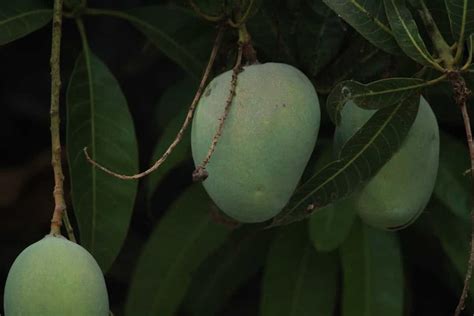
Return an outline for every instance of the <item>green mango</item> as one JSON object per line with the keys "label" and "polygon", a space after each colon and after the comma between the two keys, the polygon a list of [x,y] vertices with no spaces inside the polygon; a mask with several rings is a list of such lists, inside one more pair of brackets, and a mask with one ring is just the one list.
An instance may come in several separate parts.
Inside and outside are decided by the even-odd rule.
{"label": "green mango", "polygon": [[[280,212],[286,204],[296,187],[313,150],[317,138],[320,122],[320,110],[318,97],[312,84],[304,74],[292,66],[279,63],[266,63],[246,66],[239,75],[234,99],[221,136],[207,168],[209,176],[203,183],[206,190],[218,207],[229,216],[241,222],[260,222],[270,219]],[[232,71],[228,71],[213,79],[205,90],[199,102],[192,125],[191,141],[192,145],[192,154],[197,167],[205,157],[218,127],[230,90]]]}
{"label": "green mango", "polygon": [[[436,118],[425,98],[421,98],[420,104],[417,116],[401,147],[368,183],[349,198],[351,203],[363,221],[372,226],[384,229],[394,230],[403,228],[412,223],[422,212],[429,200],[433,191],[437,175],[439,160],[439,130]],[[339,149],[374,114],[376,110],[365,110],[358,107],[350,100],[342,110],[342,117],[340,125],[336,128],[335,137],[335,147]]]}
{"label": "green mango", "polygon": [[108,294],[102,272],[95,260],[84,248],[62,237],[48,235],[41,240],[27,247],[15,260],[8,274],[4,294],[4,310],[6,316],[62,316],[66,315],[75,316],[109,316]]}

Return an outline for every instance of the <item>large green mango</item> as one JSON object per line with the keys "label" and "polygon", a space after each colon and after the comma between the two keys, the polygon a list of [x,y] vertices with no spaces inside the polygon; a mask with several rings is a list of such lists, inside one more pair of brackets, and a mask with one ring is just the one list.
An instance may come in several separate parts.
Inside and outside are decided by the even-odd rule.
{"label": "large green mango", "polygon": [[[260,222],[270,219],[282,210],[296,187],[315,145],[320,123],[320,111],[318,97],[309,79],[300,71],[289,65],[277,63],[267,63],[248,66],[239,74],[235,96],[221,136],[207,169],[209,175],[203,184],[209,195],[223,212],[233,218],[242,222]],[[232,72],[228,71],[213,79],[205,90],[197,108],[192,127],[192,152],[195,164],[199,165],[205,157],[219,125],[219,119],[223,115],[226,101],[229,95]]]}
{"label": "large green mango", "polygon": [[[368,183],[360,190],[350,197],[351,203],[356,209],[359,215],[366,223],[375,227],[387,229],[400,229],[412,223],[421,213],[428,202],[433,191],[438,170],[439,156],[439,133],[437,121],[435,116],[426,100],[421,98],[418,114],[401,147]],[[350,100],[342,110],[342,117],[340,126],[336,128],[335,139],[335,147],[340,149],[344,143],[376,112],[372,110],[365,110],[358,107]]]}
{"label": "large green mango", "polygon": [[102,272],[93,257],[82,247],[64,238],[49,235],[26,248],[15,260],[9,272],[6,283],[4,295],[4,308],[6,316],[108,316],[109,308],[107,291]]}

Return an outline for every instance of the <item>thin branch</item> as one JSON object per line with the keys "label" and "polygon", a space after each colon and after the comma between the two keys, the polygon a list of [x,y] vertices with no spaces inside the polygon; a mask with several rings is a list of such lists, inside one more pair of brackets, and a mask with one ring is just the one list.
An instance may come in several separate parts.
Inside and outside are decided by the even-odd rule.
{"label": "thin branch", "polygon": [[224,17],[224,14],[218,15],[220,16],[215,16],[209,15],[203,12],[199,6],[193,1],[195,0],[189,0],[189,2],[191,6],[197,15],[210,22],[217,22],[221,21]]}
{"label": "thin branch", "polygon": [[65,208],[63,215],[63,222],[65,226],[66,230],[69,240],[75,243],[77,243],[77,241],[75,237],[73,228],[70,221],[67,210]]}
{"label": "thin branch", "polygon": [[[471,164],[471,176],[474,181],[474,145],[469,115],[467,108],[467,103],[471,92],[467,87],[464,79],[459,72],[449,72],[449,78],[453,87],[454,95],[456,103],[460,107],[464,123]],[[471,205],[471,230],[470,251],[468,260],[463,289],[457,306],[454,315],[459,316],[464,308],[465,302],[469,291],[474,261],[474,207]],[[473,196],[474,194],[474,185],[473,187]]]}
{"label": "thin branch", "polygon": [[159,168],[179,143],[183,137],[184,133],[191,121],[196,107],[200,99],[213,66],[215,60],[224,34],[225,27],[221,26],[218,31],[207,66],[202,77],[200,84],[188,111],[187,115],[183,124],[176,137],[162,156],[148,169],[140,173],[132,175],[125,175],[114,172],[91,159],[87,151],[87,146],[84,150],[85,157],[90,163],[99,169],[111,175],[124,180],[138,179],[148,175]]}
{"label": "thin branch", "polygon": [[228,98],[227,98],[223,115],[219,120],[218,128],[212,140],[210,147],[206,156],[199,166],[194,170],[193,175],[193,181],[201,181],[205,180],[208,176],[206,169],[206,167],[210,160],[215,150],[218,141],[221,136],[225,122],[228,116],[234,96],[235,96],[238,77],[238,75],[242,70],[241,64],[242,60],[243,45],[239,43],[238,50],[237,59],[235,64],[233,70]]}
{"label": "thin branch", "polygon": [[53,215],[51,221],[51,228],[50,233],[54,235],[61,235],[62,216],[66,209],[66,205],[64,195],[64,176],[62,168],[61,146],[60,139],[60,121],[59,110],[61,82],[60,71],[60,53],[61,43],[62,21],[62,16],[63,0],[55,0],[53,11],[52,34],[51,57],[50,61],[51,73],[51,96],[50,113],[52,158],[51,163],[53,168],[55,184],[53,194],[55,205]]}

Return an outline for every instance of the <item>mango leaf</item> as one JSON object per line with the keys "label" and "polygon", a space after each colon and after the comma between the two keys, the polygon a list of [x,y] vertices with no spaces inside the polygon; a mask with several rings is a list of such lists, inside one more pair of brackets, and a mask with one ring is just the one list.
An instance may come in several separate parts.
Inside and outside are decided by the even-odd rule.
{"label": "mango leaf", "polygon": [[436,68],[440,67],[436,62],[428,51],[423,40],[420,35],[416,24],[409,10],[405,4],[405,0],[384,0],[386,13],[395,38],[399,45],[406,55],[421,64],[424,65]]}
{"label": "mango leaf", "polygon": [[[444,251],[451,261],[453,265],[459,274],[459,278],[463,280],[466,273],[470,247],[470,239],[471,229],[468,222],[462,220],[454,215],[453,211],[449,211],[443,203],[437,199],[433,199],[428,206],[427,209],[430,213],[430,221],[432,225],[432,230],[439,240]],[[471,295],[471,301],[474,290],[474,280],[472,278],[470,291]]]}
{"label": "mango leaf", "polygon": [[382,2],[377,0],[367,0],[363,1],[359,0],[322,0],[327,5],[363,36],[374,45],[388,53],[395,54],[399,54],[400,52],[399,48],[387,23],[385,14]]}
{"label": "mango leaf", "polygon": [[229,300],[236,290],[244,284],[261,269],[264,263],[270,242],[274,236],[273,231],[269,230],[257,233],[246,228],[242,228],[231,235],[227,243],[206,259],[193,274],[193,280],[183,305],[186,315],[201,316],[207,316],[216,315]]}
{"label": "mango leaf", "polygon": [[200,185],[195,185],[186,191],[170,208],[154,230],[143,250],[138,261],[132,281],[126,305],[126,315],[151,315],[170,316],[175,314],[191,282],[193,272],[197,269],[206,257],[220,246],[226,239],[229,233],[228,229],[212,221],[209,213],[212,203]]}
{"label": "mango leaf", "polygon": [[474,33],[474,0],[445,0],[446,7],[448,14],[452,32],[456,40],[463,38],[466,38],[468,34]]}
{"label": "mango leaf", "polygon": [[426,6],[431,14],[442,35],[449,44],[454,42],[453,36],[451,30],[450,19],[449,21],[447,9],[445,4],[445,0],[430,0],[423,2]]}
{"label": "mango leaf", "polygon": [[310,238],[316,250],[321,251],[331,251],[335,250],[344,242],[350,231],[353,223],[356,218],[356,211],[351,202],[351,198],[338,201],[315,212],[310,218],[308,223],[309,227]]}
{"label": "mango leaf", "polygon": [[465,174],[466,170],[469,170],[470,166],[469,156],[467,146],[458,140],[441,131],[440,136],[440,147],[439,167],[434,193],[437,199],[443,203],[451,211],[457,216],[465,220],[469,220],[470,216],[471,196],[470,198],[471,186],[471,180],[470,173]]}
{"label": "mango leaf", "polygon": [[169,58],[178,64],[192,76],[196,79],[200,78],[212,46],[214,36],[214,32],[212,27],[186,9],[168,5],[157,5],[155,6],[143,7],[130,10],[122,13],[123,17],[131,22],[159,49]]}
{"label": "mango leaf", "polygon": [[394,316],[404,316],[404,280],[400,247],[396,233],[378,230],[363,224],[358,221],[341,248],[341,254],[343,273],[342,316],[373,316],[377,315]]}
{"label": "mango leaf", "polygon": [[79,226],[81,244],[95,257],[103,271],[107,271],[119,252],[127,233],[137,190],[137,182],[118,179],[102,172],[86,161],[82,148],[87,147],[91,158],[112,169],[125,174],[135,174],[138,170],[138,151],[133,123],[126,100],[117,81],[107,67],[86,48],[76,61],[67,92],[67,148],[74,210]]}
{"label": "mango leaf", "polygon": [[305,223],[299,223],[282,228],[274,241],[269,252],[263,278],[263,295],[261,305],[261,316],[299,316],[322,315],[333,315],[336,303],[336,292],[338,281],[338,268],[337,257],[332,254],[317,253],[308,240]]}
{"label": "mango leaf", "polygon": [[[164,127],[162,134],[154,150],[151,163],[153,163],[161,157],[175,138],[183,123],[194,94],[196,85],[189,77],[174,85],[165,92],[161,98],[158,105],[155,117],[155,124]],[[190,157],[190,138],[189,131],[187,131],[179,145],[173,151],[164,164],[154,172],[147,177],[147,189],[150,193],[154,192],[158,185],[167,173]]]}
{"label": "mango leaf", "polygon": [[369,180],[391,157],[399,148],[408,132],[416,117],[419,103],[419,96],[411,96],[398,104],[378,110],[362,128],[357,131],[344,145],[337,160],[329,164],[307,181],[298,187],[285,209],[278,215],[274,219],[270,226],[276,226],[283,225],[300,220],[308,216],[316,210],[345,197],[352,193],[363,183]]}
{"label": "mango leaf", "polygon": [[312,76],[316,76],[321,70],[325,66],[334,58],[342,46],[345,34],[342,24],[337,16],[327,7],[321,3],[322,8],[318,11],[312,10],[304,10],[301,14],[297,28],[297,49],[298,55],[307,72]]}
{"label": "mango leaf", "polygon": [[332,121],[338,125],[340,122],[342,110],[347,101],[352,100],[360,107],[366,109],[378,109],[400,103],[410,95],[419,90],[423,85],[423,80],[414,78],[391,78],[380,80],[366,84],[351,80],[340,82],[332,90],[327,99],[327,111]]}
{"label": "mango leaf", "polygon": [[45,0],[18,0],[16,1],[0,1],[0,45],[3,45],[25,36],[47,24],[52,19],[52,10]]}

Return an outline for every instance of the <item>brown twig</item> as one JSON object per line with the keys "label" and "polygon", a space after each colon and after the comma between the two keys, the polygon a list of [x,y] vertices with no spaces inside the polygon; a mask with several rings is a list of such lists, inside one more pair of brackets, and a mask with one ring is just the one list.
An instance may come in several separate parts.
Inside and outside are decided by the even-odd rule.
{"label": "brown twig", "polygon": [[[467,102],[472,92],[467,87],[464,79],[458,71],[448,72],[448,78],[449,78],[453,88],[456,104],[460,107],[464,123],[465,129],[471,164],[471,176],[474,181],[474,145],[469,115],[467,108]],[[470,250],[465,277],[463,289],[457,306],[454,315],[459,316],[464,308],[470,285],[470,281],[472,274],[472,270],[474,262],[474,206],[471,209],[471,231]],[[473,191],[474,193],[474,186]]]}
{"label": "brown twig", "polygon": [[221,136],[225,122],[228,116],[234,96],[235,96],[238,77],[238,75],[242,70],[241,64],[242,62],[242,53],[243,47],[239,42],[238,50],[237,59],[232,71],[232,75],[229,94],[227,98],[223,115],[219,119],[219,124],[216,132],[212,140],[210,147],[206,156],[199,166],[194,170],[193,175],[193,181],[201,181],[205,180],[208,176],[208,172],[206,171],[206,167],[210,160],[215,150],[218,141]]}
{"label": "brown twig", "polygon": [[185,131],[190,123],[194,114],[195,109],[202,94],[211,71],[219,49],[223,36],[225,27],[220,25],[212,50],[208,63],[203,75],[199,86],[191,104],[184,122],[176,137],[162,156],[148,169],[140,173],[132,175],[125,175],[117,173],[99,164],[90,157],[87,151],[87,147],[84,148],[84,153],[87,159],[92,165],[105,172],[111,175],[124,180],[138,179],[148,175],[160,167],[162,164],[172,152],[182,139]]}
{"label": "brown twig", "polygon": [[66,208],[63,185],[64,179],[62,168],[60,133],[60,128],[59,105],[61,83],[60,70],[60,52],[62,25],[62,14],[63,0],[55,0],[54,3],[52,29],[52,41],[50,65],[51,69],[51,100],[50,111],[51,127],[52,164],[54,175],[55,184],[53,193],[55,205],[53,215],[51,221],[51,229],[50,233],[54,235],[61,235],[61,229],[63,213]]}

